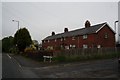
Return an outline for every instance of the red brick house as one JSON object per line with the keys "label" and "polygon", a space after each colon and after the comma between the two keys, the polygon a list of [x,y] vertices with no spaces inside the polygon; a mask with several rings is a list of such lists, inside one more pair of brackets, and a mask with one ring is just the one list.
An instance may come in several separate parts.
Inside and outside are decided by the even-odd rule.
{"label": "red brick house", "polygon": [[93,48],[97,47],[95,48],[108,47],[115,47],[115,33],[106,22],[104,23],[99,24],[95,25],[93,25],[91,26],[90,22],[87,20],[85,23],[85,28],[75,30],[71,31],[67,31],[69,30],[66,28],[64,29],[64,33],[56,34],[53,32],[52,31],[52,35],[47,37],[46,38],[42,40],[42,46],[44,49],[48,49],[57,50],[63,48],[63,49],[78,48]]}

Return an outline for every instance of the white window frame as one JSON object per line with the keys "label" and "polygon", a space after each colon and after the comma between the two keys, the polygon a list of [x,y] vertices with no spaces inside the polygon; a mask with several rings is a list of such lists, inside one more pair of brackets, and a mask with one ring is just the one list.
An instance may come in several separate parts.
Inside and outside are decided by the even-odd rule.
{"label": "white window frame", "polygon": [[108,37],[108,33],[105,33],[104,38],[107,39]]}
{"label": "white window frame", "polygon": [[101,45],[97,45],[97,48],[101,48]]}
{"label": "white window frame", "polygon": [[72,40],[75,40],[75,37],[73,35]]}
{"label": "white window frame", "polygon": [[43,40],[43,43],[45,43],[45,40]]}
{"label": "white window frame", "polygon": [[77,47],[75,46],[77,45],[72,45],[73,48]]}
{"label": "white window frame", "polygon": [[65,46],[65,49],[69,49],[69,46]]}
{"label": "white window frame", "polygon": [[66,40],[65,36],[64,39],[65,40]]}
{"label": "white window frame", "polygon": [[68,45],[71,47],[69,48],[75,48],[77,46],[75,45],[70,45],[72,44]]}
{"label": "white window frame", "polygon": [[86,33],[84,36],[83,34],[83,39],[87,39],[88,37],[88,35]]}
{"label": "white window frame", "polygon": [[89,47],[88,46],[87,44],[83,44],[83,48],[85,49]]}
{"label": "white window frame", "polygon": [[48,39],[48,44],[50,42]]}
{"label": "white window frame", "polygon": [[61,41],[63,41],[63,38],[61,38]]}
{"label": "white window frame", "polygon": [[57,39],[55,39],[55,42],[57,42]]}

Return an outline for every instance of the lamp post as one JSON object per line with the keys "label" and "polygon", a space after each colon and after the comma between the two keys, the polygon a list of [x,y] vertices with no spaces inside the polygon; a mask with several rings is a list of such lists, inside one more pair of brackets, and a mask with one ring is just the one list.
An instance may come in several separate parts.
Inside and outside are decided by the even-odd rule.
{"label": "lamp post", "polygon": [[[17,20],[12,20],[13,22],[17,22],[18,24],[18,31],[19,29],[19,21]],[[17,46],[18,42],[17,40],[16,49],[18,45]]]}
{"label": "lamp post", "polygon": [[116,33],[116,23],[120,22],[118,20],[114,22],[115,31]]}
{"label": "lamp post", "polygon": [[[115,33],[117,34],[116,25],[116,23],[120,22],[118,20],[114,22]],[[116,39],[117,39],[117,35],[116,34]],[[116,41],[117,41],[117,40],[116,40]]]}
{"label": "lamp post", "polygon": [[19,21],[17,20],[12,20],[13,22],[17,22],[18,24],[18,31],[19,29]]}

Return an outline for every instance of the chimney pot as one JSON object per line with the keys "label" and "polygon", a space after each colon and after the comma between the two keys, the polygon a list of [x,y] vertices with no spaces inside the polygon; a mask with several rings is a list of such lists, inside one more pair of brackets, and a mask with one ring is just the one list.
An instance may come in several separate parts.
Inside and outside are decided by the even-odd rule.
{"label": "chimney pot", "polygon": [[64,28],[64,32],[68,32],[68,28]]}
{"label": "chimney pot", "polygon": [[85,23],[85,28],[87,28],[91,26],[90,21],[87,20]]}
{"label": "chimney pot", "polygon": [[55,32],[52,32],[52,36],[55,35]]}

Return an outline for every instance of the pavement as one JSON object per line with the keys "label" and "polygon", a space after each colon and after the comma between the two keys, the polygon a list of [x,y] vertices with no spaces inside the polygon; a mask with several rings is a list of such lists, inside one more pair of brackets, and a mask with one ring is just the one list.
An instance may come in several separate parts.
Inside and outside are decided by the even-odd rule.
{"label": "pavement", "polygon": [[[35,61],[31,59],[18,55],[16,55],[4,54],[3,58],[3,76],[4,78],[9,77],[16,78],[14,77],[21,78],[118,78],[120,71],[120,67],[118,63],[117,59],[108,59],[102,60],[90,61],[86,61],[70,63],[57,63],[51,62],[53,63],[47,62],[41,62]],[[8,74],[8,73],[12,73],[13,74]]]}

